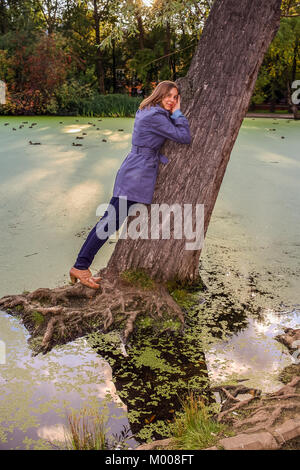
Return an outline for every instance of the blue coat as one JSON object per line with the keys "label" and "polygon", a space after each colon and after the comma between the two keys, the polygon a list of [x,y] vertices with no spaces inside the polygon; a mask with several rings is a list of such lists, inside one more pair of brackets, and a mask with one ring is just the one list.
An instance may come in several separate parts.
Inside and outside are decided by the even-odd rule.
{"label": "blue coat", "polygon": [[165,109],[158,104],[149,108],[139,109],[136,113],[132,138],[132,149],[126,157],[117,173],[113,190],[113,196],[118,197],[125,196],[130,200],[142,203],[151,204],[157,177],[159,160],[164,164],[168,163],[168,159],[163,155],[160,154],[160,149],[167,138],[178,143],[189,144],[191,140],[189,125],[188,121],[180,110],[176,110],[172,115]]}

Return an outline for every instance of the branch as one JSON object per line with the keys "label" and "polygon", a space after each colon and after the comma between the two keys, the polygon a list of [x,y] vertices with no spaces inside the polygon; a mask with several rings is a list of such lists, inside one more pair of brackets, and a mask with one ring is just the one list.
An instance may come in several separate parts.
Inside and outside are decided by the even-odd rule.
{"label": "branch", "polygon": [[192,44],[182,49],[180,49],[171,53],[164,55],[144,65],[144,67],[145,67],[150,64],[160,60],[166,57],[170,56],[174,54],[182,51],[193,46],[195,46],[195,44]]}

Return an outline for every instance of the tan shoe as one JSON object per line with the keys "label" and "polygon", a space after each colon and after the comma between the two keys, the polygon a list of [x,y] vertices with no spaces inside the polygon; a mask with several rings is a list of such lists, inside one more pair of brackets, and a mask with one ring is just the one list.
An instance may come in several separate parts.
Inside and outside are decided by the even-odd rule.
{"label": "tan shoe", "polygon": [[72,267],[69,273],[72,284],[75,284],[78,280],[84,285],[91,288],[97,289],[100,287],[98,283],[101,279],[101,277],[94,277],[89,269],[85,270],[80,270],[74,267]]}

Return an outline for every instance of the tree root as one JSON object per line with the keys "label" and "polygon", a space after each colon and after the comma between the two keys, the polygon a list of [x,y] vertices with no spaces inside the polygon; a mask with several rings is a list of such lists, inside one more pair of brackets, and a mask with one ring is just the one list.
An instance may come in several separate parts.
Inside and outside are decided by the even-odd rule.
{"label": "tree root", "polygon": [[289,349],[290,353],[294,352],[297,348],[300,352],[300,329],[284,328],[284,334],[281,335],[277,335],[275,338],[276,340],[284,345]]}
{"label": "tree root", "polygon": [[[231,424],[233,428],[240,431],[242,429],[244,433],[252,433],[264,430],[272,433],[274,425],[281,421],[287,415],[293,418],[300,417],[300,377],[296,376],[286,385],[275,392],[262,396],[259,390],[253,389],[248,389],[247,387],[239,386],[213,387],[215,391],[223,392],[223,398],[225,397],[221,410],[217,417],[217,422],[226,422]],[[253,395],[251,398],[237,402],[236,396],[240,393],[250,393]]]}
{"label": "tree root", "polygon": [[[274,425],[288,415],[293,418],[300,418],[300,376],[296,374],[287,384],[275,392],[262,396],[260,390],[250,389],[241,385],[236,386],[232,385],[215,387],[211,390],[219,392],[222,402],[222,406],[221,411],[217,417],[218,422],[227,422],[231,424],[234,429],[242,429],[244,433],[253,433],[264,430],[274,434]],[[276,339],[287,346],[291,352],[295,347],[294,341],[300,340],[300,329],[294,330],[290,328],[285,328],[285,335],[277,336]],[[248,393],[252,394],[252,398],[246,400],[238,401],[236,397],[240,394]]]}
{"label": "tree root", "polygon": [[64,344],[88,333],[95,331],[107,332],[112,327],[121,329],[122,340],[126,343],[134,327],[135,321],[139,315],[146,314],[155,319],[172,316],[180,320],[182,327],[184,323],[183,311],[173,299],[163,284],[154,283],[152,288],[145,288],[127,281],[120,276],[105,268],[98,273],[102,278],[99,290],[91,289],[79,283],[72,286],[62,286],[52,289],[40,288],[28,294],[12,295],[3,296],[0,300],[0,308],[12,314],[20,315],[25,326],[30,332],[32,336],[30,341],[39,338],[35,345],[35,352],[47,353],[54,345]]}
{"label": "tree root", "polygon": [[241,401],[236,398],[239,394],[250,394],[254,397],[261,396],[261,391],[257,389],[251,388],[241,385],[228,385],[226,386],[221,386],[213,387],[211,391],[217,391],[220,395],[222,403],[222,412],[230,410],[234,403],[241,403]]}

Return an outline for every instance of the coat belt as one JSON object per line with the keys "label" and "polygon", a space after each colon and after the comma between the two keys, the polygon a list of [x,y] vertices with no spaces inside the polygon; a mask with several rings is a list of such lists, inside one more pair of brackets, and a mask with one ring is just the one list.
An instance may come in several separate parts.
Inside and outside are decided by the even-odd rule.
{"label": "coat belt", "polygon": [[139,146],[132,144],[132,150],[138,153],[143,153],[148,154],[153,155],[158,156],[159,159],[161,163],[165,164],[169,162],[168,158],[164,155],[160,153],[160,149],[157,149],[143,146]]}

